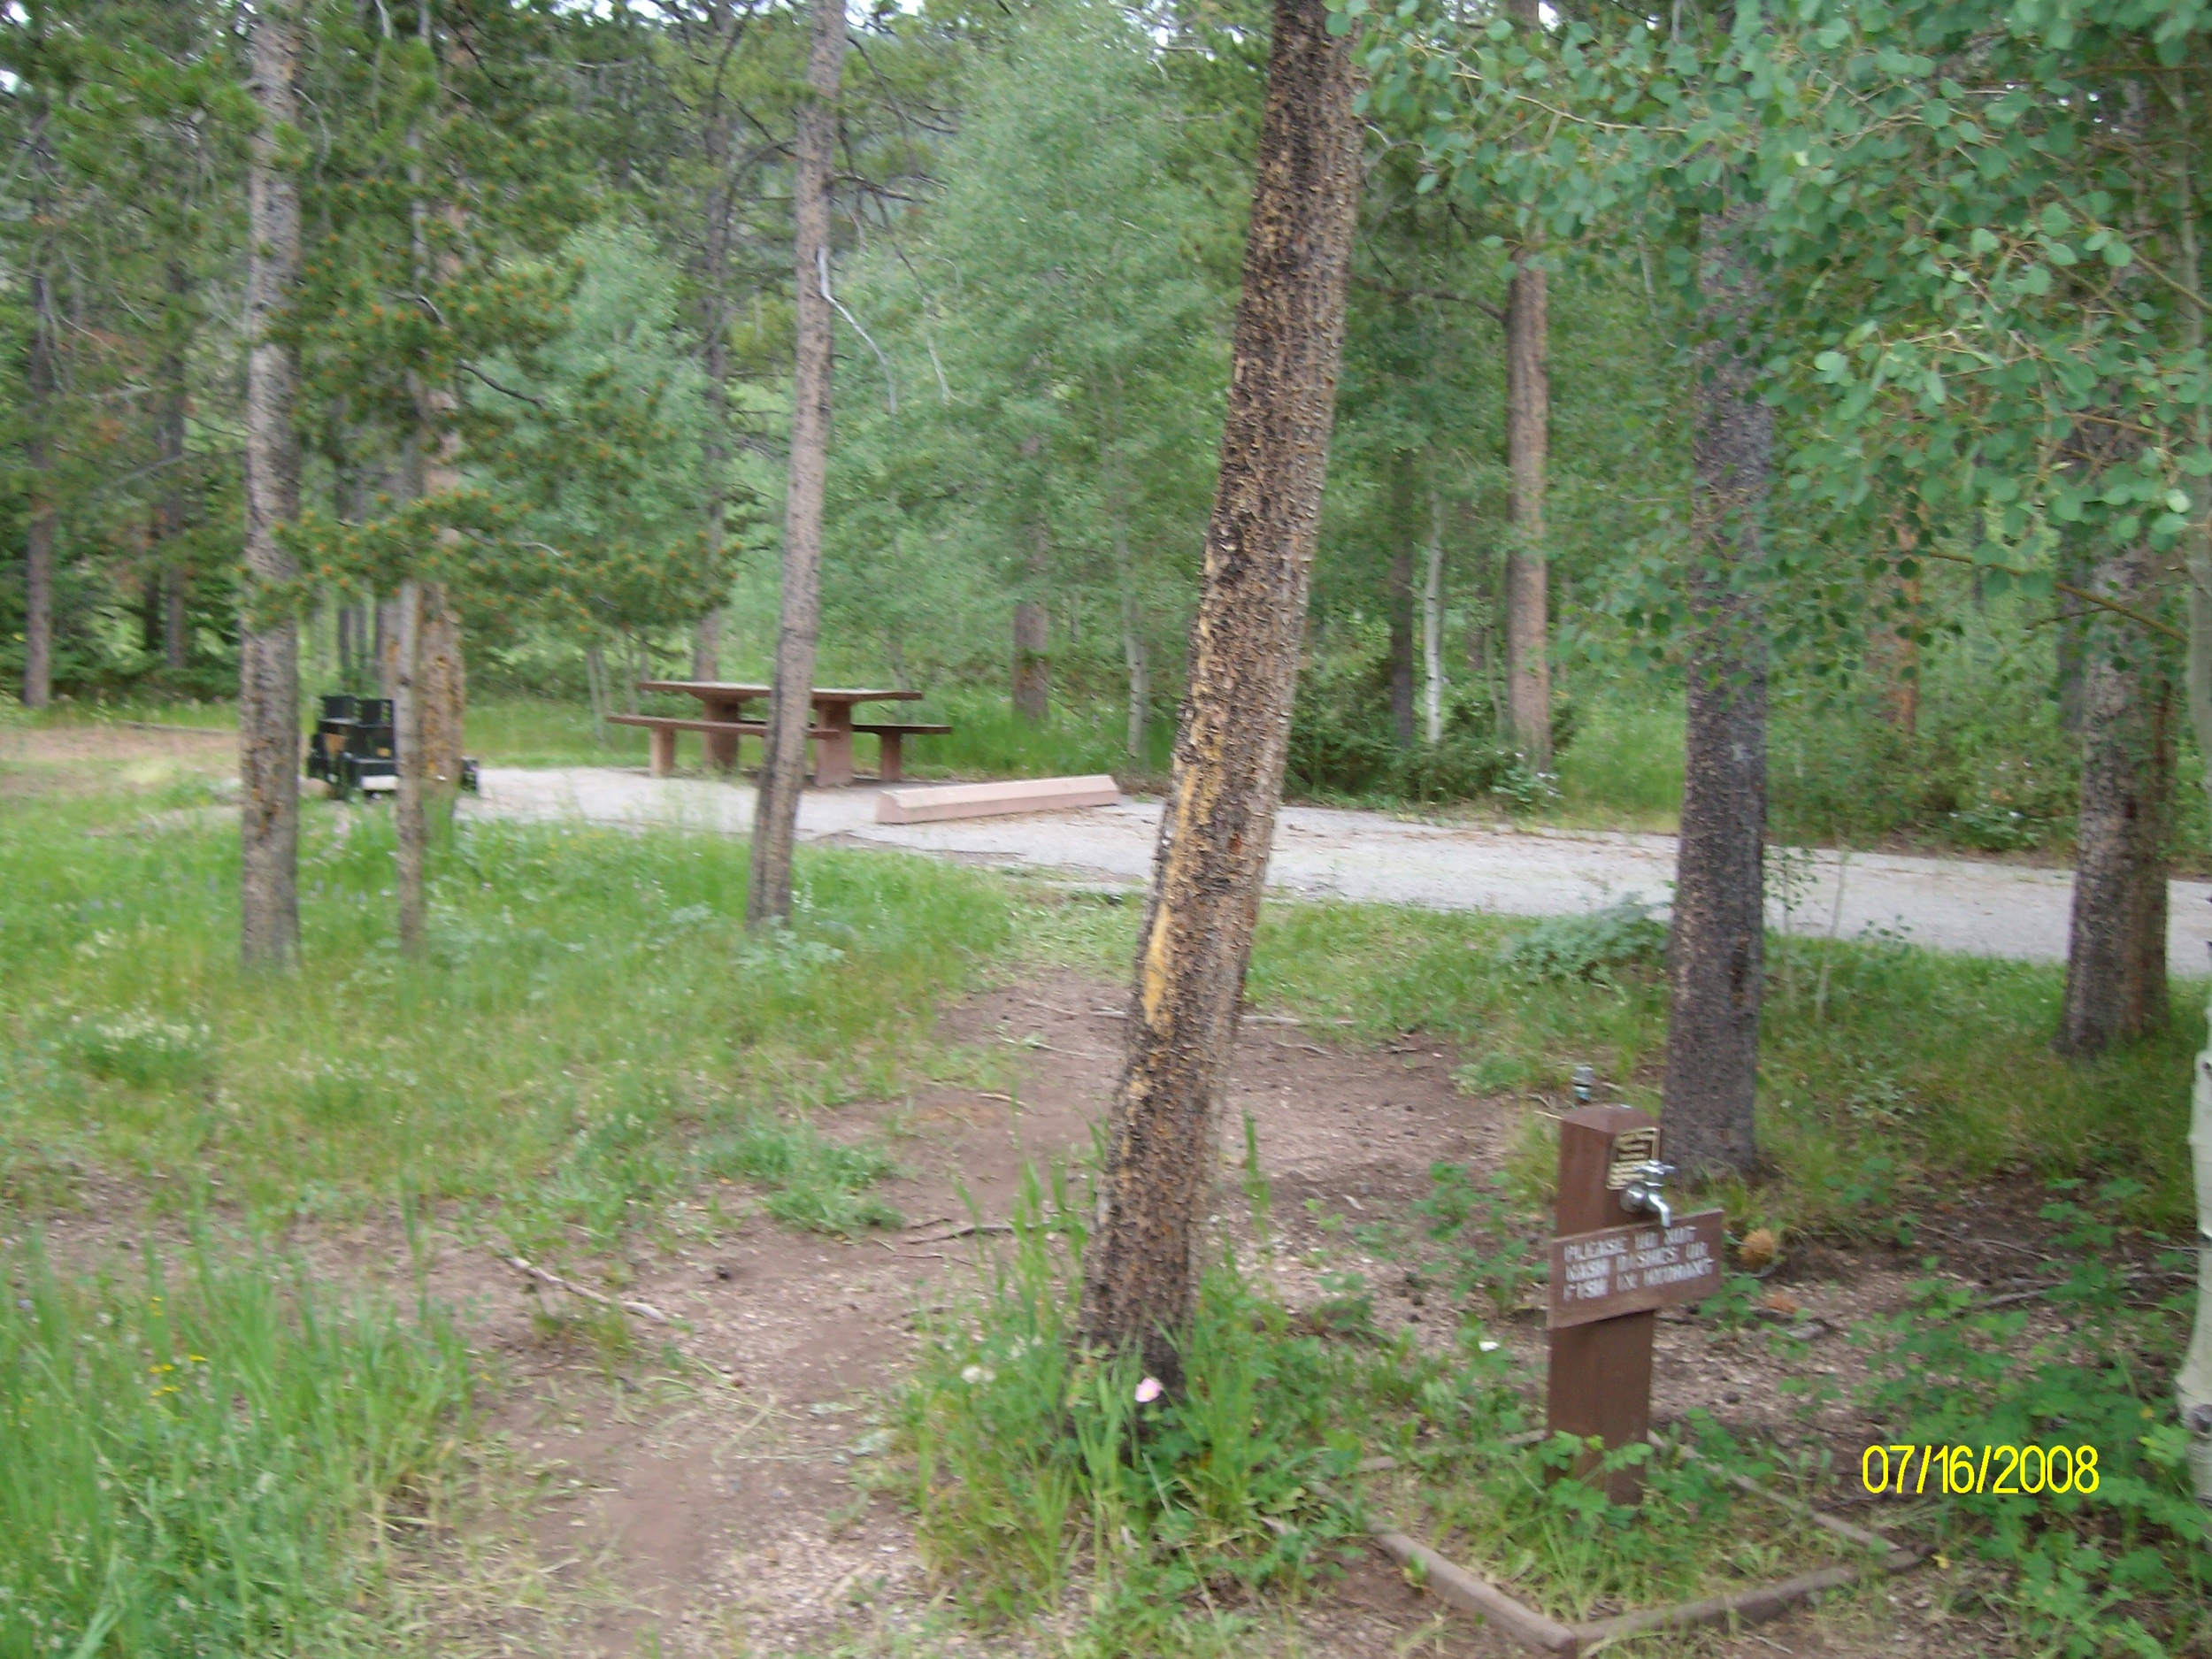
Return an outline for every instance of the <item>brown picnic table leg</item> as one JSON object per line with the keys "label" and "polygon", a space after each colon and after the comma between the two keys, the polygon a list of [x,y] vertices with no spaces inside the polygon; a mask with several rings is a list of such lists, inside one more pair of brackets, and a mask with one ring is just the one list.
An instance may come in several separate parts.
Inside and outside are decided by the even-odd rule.
{"label": "brown picnic table leg", "polygon": [[657,779],[669,776],[673,772],[675,754],[675,732],[671,728],[657,726],[649,728],[649,774]]}
{"label": "brown picnic table leg", "polygon": [[887,783],[899,781],[902,776],[902,734],[895,731],[887,731],[879,734],[879,780]]}
{"label": "brown picnic table leg", "polygon": [[850,703],[818,703],[815,711],[818,727],[830,734],[816,740],[816,786],[821,787],[849,786],[854,779],[852,713]]}
{"label": "brown picnic table leg", "polygon": [[[739,762],[740,735],[733,733],[709,733],[703,735],[706,763],[710,767],[724,772],[733,772]],[[742,719],[742,702],[729,703],[710,703],[706,704],[706,718],[711,720],[734,722]]]}

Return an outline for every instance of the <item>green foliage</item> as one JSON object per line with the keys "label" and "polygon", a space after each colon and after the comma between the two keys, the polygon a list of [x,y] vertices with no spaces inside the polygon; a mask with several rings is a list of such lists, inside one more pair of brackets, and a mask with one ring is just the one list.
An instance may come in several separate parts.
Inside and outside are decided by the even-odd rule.
{"label": "green foliage", "polygon": [[[1795,995],[1770,981],[1762,1026],[1759,1139],[1778,1173],[1757,1200],[1786,1225],[1871,1228],[1909,1213],[1931,1188],[1955,1179],[1985,1179],[2024,1164],[2048,1178],[2124,1171],[2146,1185],[2125,1203],[2131,1221],[2162,1229],[2187,1229],[2195,1213],[2187,1164],[2170,1156],[2187,1134],[2186,1079],[2202,1033],[2190,994],[2177,988],[2175,1022],[2143,1043],[2085,1063],[2063,1061],[2050,1050],[2064,982],[2061,967],[1927,952],[1894,938],[1864,942],[1793,940]],[[1655,975],[1624,972],[1612,986],[1579,978],[1527,981],[1501,966],[1501,954],[1541,923],[1346,904],[1264,908],[1248,983],[1257,1005],[1325,1018],[1348,1016],[1369,1036],[1420,1030],[1463,1045],[1484,1089],[1563,1090],[1573,1064],[1591,1064],[1634,1104],[1654,1103],[1664,1040],[1665,988]],[[1095,945],[1099,961],[1126,964],[1125,915],[1122,935]],[[1826,964],[1827,999],[1816,1004],[1813,982]]]}
{"label": "green foliage", "polygon": [[2193,1501],[2185,1464],[2186,1432],[2170,1423],[2159,1366],[2183,1342],[2192,1298],[2178,1294],[2143,1306],[2113,1261],[2112,1208],[2140,1195],[2135,1182],[2108,1181],[2089,1204],[2064,1195],[2044,1206],[2044,1218],[2060,1227],[2051,1249],[2069,1272],[2049,1298],[2065,1326],[2030,1341],[2025,1311],[1980,1307],[1971,1290],[1936,1277],[1915,1286],[1912,1305],[1865,1332],[1878,1368],[1866,1403],[1902,1443],[1973,1447],[1976,1485],[1983,1445],[2093,1447],[2098,1464],[2094,1491],[2001,1494],[1988,1490],[1955,1493],[1928,1504],[1924,1518],[1955,1548],[1971,1550],[2005,1569],[1998,1608],[2038,1650],[2080,1659],[2117,1652],[2150,1656],[2193,1651],[2212,1633],[2212,1519]]}
{"label": "green foliage", "polygon": [[[1454,689],[1440,742],[1402,744],[1392,727],[1389,696],[1391,667],[1386,653],[1363,639],[1367,649],[1312,654],[1299,679],[1294,695],[1286,787],[1300,794],[1327,797],[1390,798],[1423,803],[1458,802],[1489,795],[1513,810],[1532,810],[1551,798],[1553,780],[1536,772],[1497,733],[1496,711],[1480,691]],[[1571,706],[1563,700],[1555,711],[1555,743],[1563,748],[1572,734]]]}
{"label": "green foliage", "polygon": [[1462,1303],[1479,1289],[1487,1299],[1496,1319],[1508,1319],[1518,1310],[1526,1288],[1547,1279],[1548,1268],[1529,1240],[1529,1212],[1509,1198],[1509,1178],[1503,1171],[1493,1172],[1486,1187],[1477,1186],[1463,1165],[1439,1163],[1431,1166],[1432,1192],[1415,1204],[1430,1240],[1445,1247],[1440,1275]]}
{"label": "green foliage", "polygon": [[[1688,1460],[1672,1448],[1632,1444],[1605,1453],[1599,1443],[1560,1433],[1524,1447],[1460,1433],[1409,1452],[1422,1477],[1424,1534],[1440,1552],[1509,1586],[1514,1595],[1563,1620],[1586,1618],[1605,1610],[1647,1607],[1776,1580],[1838,1556],[1837,1542],[1788,1511],[1743,1494],[1724,1478],[1733,1472],[1786,1489],[1806,1472],[1740,1444],[1700,1412],[1688,1425],[1701,1460]],[[1645,1494],[1634,1508],[1611,1502],[1596,1476],[1633,1467],[1642,1471]],[[1586,1466],[1588,1479],[1567,1478]]]}
{"label": "green foliage", "polygon": [[845,855],[802,858],[797,922],[789,938],[757,944],[742,927],[745,846],[721,839],[461,825],[433,852],[429,955],[403,964],[388,933],[391,825],[381,811],[311,804],[303,857],[303,979],[243,976],[234,965],[236,832],[204,814],[205,795],[180,787],[160,834],[84,833],[133,826],[146,802],[96,795],[0,817],[0,949],[18,968],[0,988],[0,1143],[24,1146],[26,1184],[48,1189],[28,1148],[142,1172],[175,1194],[220,1179],[226,1199],[267,1216],[353,1208],[406,1190],[484,1207],[531,1250],[568,1236],[608,1242],[704,1175],[747,1182],[798,1224],[847,1230],[887,1218],[865,1188],[886,1166],[879,1151],[834,1143],[805,1123],[810,1111],[895,1087],[933,1056],[927,1010],[1009,939],[1010,903],[990,880],[939,864]]}
{"label": "green foliage", "polygon": [[1610,986],[1617,983],[1617,970],[1655,967],[1664,960],[1669,931],[1644,900],[1632,895],[1594,911],[1545,918],[1532,925],[1501,951],[1498,964],[1508,975],[1527,982],[1582,980]]}
{"label": "green foliage", "polygon": [[919,1367],[899,1405],[902,1430],[916,1452],[915,1500],[924,1554],[979,1616],[1006,1619],[1059,1607],[1070,1585],[1083,1582],[1087,1610],[1077,1651],[1096,1654],[1211,1651],[1250,1625],[1240,1608],[1254,1592],[1303,1585],[1331,1567],[1340,1542],[1357,1534],[1352,1520],[1316,1483],[1345,1476],[1356,1458],[1358,1406],[1381,1371],[1354,1351],[1293,1331],[1285,1315],[1223,1264],[1209,1271],[1184,1357],[1188,1386],[1182,1399],[1153,1398],[1133,1361],[1078,1352],[1070,1346],[1080,1283],[1083,1222],[1057,1176],[1048,1196],[1032,1174],[1025,1179],[1010,1256],[994,1256],[983,1298],[932,1323]]}
{"label": "green foliage", "polygon": [[174,1655],[375,1651],[386,1561],[374,1529],[387,1515],[434,1513],[472,1394],[469,1358],[450,1326],[433,1317],[405,1323],[381,1307],[332,1308],[272,1262],[227,1263],[196,1252],[173,1275],[149,1262],[142,1275],[84,1285],[58,1277],[35,1243],[0,1256],[0,1655],[27,1659],[63,1653],[164,1659]]}
{"label": "green foliage", "polygon": [[787,1124],[757,1113],[731,1131],[707,1138],[696,1148],[693,1158],[699,1171],[711,1177],[741,1177],[769,1188],[768,1210],[780,1221],[818,1231],[847,1235],[867,1227],[902,1225],[899,1213],[866,1189],[895,1171],[891,1158],[879,1148],[846,1146],[827,1140],[810,1124]]}

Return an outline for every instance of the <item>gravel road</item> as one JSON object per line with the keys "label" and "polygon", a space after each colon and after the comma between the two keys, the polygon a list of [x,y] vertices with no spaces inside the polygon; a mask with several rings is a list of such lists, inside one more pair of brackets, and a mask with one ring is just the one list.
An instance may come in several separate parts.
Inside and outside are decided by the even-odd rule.
{"label": "gravel road", "polygon": [[[1269,873],[1271,888],[1293,895],[1536,916],[1582,912],[1633,895],[1663,906],[1674,871],[1675,838],[1663,834],[1432,826],[1354,810],[1287,806],[1281,811]],[[2072,883],[2070,872],[1985,862],[1821,850],[1790,854],[1786,866],[1796,873],[1789,910],[1771,902],[1773,924],[1794,933],[1855,938],[1880,928],[1932,949],[2032,960],[2064,959]],[[803,802],[799,834],[806,841],[886,848],[1026,870],[1087,883],[1138,886],[1147,879],[1161,810],[1156,803],[914,826],[877,825],[872,787],[808,792]],[[466,816],[522,821],[565,821],[735,834],[749,833],[755,796],[745,783],[648,777],[633,770],[488,769]],[[2172,882],[2169,956],[2176,972],[2202,973],[2212,941],[2212,883]]]}

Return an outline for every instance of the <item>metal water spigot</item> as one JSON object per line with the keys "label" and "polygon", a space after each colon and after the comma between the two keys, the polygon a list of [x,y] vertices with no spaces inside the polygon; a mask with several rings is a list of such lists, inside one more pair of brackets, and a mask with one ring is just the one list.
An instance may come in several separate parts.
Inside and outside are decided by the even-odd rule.
{"label": "metal water spigot", "polygon": [[1630,1183],[1621,1191],[1624,1209],[1655,1215],[1663,1230],[1672,1225],[1671,1209],[1662,1190],[1665,1179],[1676,1172],[1675,1166],[1655,1159],[1644,1162],[1635,1167]]}

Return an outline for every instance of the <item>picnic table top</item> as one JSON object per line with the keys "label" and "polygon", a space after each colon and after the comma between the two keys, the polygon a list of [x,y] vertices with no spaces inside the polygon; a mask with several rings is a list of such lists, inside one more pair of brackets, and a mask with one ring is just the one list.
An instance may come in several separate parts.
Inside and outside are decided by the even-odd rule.
{"label": "picnic table top", "polygon": [[[773,690],[770,685],[713,681],[674,680],[641,680],[638,685],[642,691],[688,694],[705,701],[732,700],[741,701],[769,696]],[[919,701],[923,694],[918,691],[883,688],[813,687],[809,695],[814,703],[853,703],[870,701]]]}

